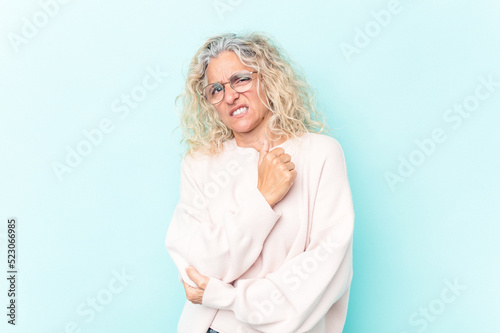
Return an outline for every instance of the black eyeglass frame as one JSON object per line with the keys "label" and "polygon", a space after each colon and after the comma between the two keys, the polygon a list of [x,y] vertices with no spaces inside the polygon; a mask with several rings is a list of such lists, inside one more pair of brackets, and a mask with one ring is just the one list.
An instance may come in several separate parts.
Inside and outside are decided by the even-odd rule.
{"label": "black eyeglass frame", "polygon": [[[258,73],[258,71],[250,71],[252,72],[244,71],[240,71],[231,75],[231,76],[228,81],[223,83],[217,82],[207,84],[202,90],[202,94],[201,94],[209,104],[214,105],[220,103],[223,99],[224,101],[225,93],[225,85],[230,82],[234,75],[241,73],[248,73],[251,75],[255,73]],[[219,84],[222,86],[223,92],[221,100],[215,103],[212,103],[208,102],[208,98],[205,94],[205,89],[214,84]],[[252,81],[252,85],[246,90],[242,92],[239,92],[230,84],[233,89],[234,90],[239,93],[242,93],[248,91],[253,86],[253,82]]]}

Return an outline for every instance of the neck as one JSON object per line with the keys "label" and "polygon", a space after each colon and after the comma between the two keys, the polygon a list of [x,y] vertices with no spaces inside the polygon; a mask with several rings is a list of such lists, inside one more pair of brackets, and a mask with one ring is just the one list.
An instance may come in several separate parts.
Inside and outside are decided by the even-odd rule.
{"label": "neck", "polygon": [[270,150],[274,147],[286,141],[286,136],[282,136],[271,134],[269,136],[269,140],[265,133],[269,117],[265,117],[267,118],[259,124],[262,125],[258,127],[249,132],[243,133],[237,132],[233,132],[235,139],[237,145],[241,147],[252,148],[256,149],[258,152],[261,149],[265,139],[268,141]]}
{"label": "neck", "polygon": [[286,141],[286,137],[284,136],[270,135],[270,139],[268,139],[264,132],[264,134],[258,137],[253,136],[249,137],[242,136],[241,134],[237,135],[235,134],[235,138],[236,144],[240,147],[253,148],[260,152],[265,139],[268,141],[270,151],[274,147],[281,144]]}

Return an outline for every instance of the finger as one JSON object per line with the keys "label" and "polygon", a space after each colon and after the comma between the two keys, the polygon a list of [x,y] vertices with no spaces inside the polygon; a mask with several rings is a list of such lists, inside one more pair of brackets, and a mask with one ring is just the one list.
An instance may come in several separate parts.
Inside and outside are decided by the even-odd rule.
{"label": "finger", "polygon": [[264,142],[259,152],[259,166],[264,156],[268,153],[269,149],[269,144],[267,140],[264,140]]}
{"label": "finger", "polygon": [[201,304],[203,295],[204,295],[204,290],[192,287],[183,281],[184,286],[186,295],[186,299],[190,301],[194,304]]}
{"label": "finger", "polygon": [[184,281],[182,281],[186,294],[187,296],[188,294],[188,292],[192,287],[189,285]]}
{"label": "finger", "polygon": [[190,266],[189,265],[186,269],[187,274],[190,279],[200,288],[204,290],[206,287],[209,278],[199,273],[194,267]]}
{"label": "finger", "polygon": [[190,292],[194,290],[198,290],[199,288],[194,287],[190,285],[184,281],[182,281],[185,289],[187,291],[185,292]]}
{"label": "finger", "polygon": [[284,163],[288,170],[294,170],[295,168],[295,166],[293,162],[286,162],[288,163]]}
{"label": "finger", "polygon": [[284,153],[284,154],[278,156],[279,160],[283,163],[286,163],[291,161],[291,156],[288,154]]}
{"label": "finger", "polygon": [[187,296],[185,297],[189,299],[191,296],[192,291],[196,288],[194,288],[192,287],[184,281],[183,280],[183,284],[185,291],[186,295]]}
{"label": "finger", "polygon": [[285,153],[284,149],[282,147],[278,147],[273,149],[272,150],[268,152],[271,153],[276,156],[279,156]]}

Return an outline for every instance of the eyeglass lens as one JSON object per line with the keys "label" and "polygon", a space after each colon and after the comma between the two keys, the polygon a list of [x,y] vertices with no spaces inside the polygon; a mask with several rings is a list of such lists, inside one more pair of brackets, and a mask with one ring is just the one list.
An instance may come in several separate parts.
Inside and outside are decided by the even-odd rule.
{"label": "eyeglass lens", "polygon": [[[243,73],[237,73],[231,76],[229,82],[233,89],[237,92],[241,93],[246,91],[250,89],[252,84],[252,74],[249,72]],[[214,104],[220,102],[223,98],[225,88],[222,84],[218,83],[214,83],[209,85],[205,88],[205,95],[209,103]]]}

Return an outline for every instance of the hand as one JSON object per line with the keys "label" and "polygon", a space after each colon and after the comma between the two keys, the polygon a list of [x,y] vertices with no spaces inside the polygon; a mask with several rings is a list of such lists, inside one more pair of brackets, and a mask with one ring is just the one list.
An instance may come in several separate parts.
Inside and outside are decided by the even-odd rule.
{"label": "hand", "polygon": [[203,296],[204,292],[209,281],[209,278],[200,274],[193,266],[187,266],[186,271],[188,276],[199,288],[192,287],[183,281],[187,299],[194,304],[202,304]]}
{"label": "hand", "polygon": [[269,145],[267,140],[265,140],[259,154],[258,171],[258,183],[257,187],[271,207],[272,207],[284,197],[288,192],[297,176],[297,172],[294,170],[295,166],[293,162],[291,162],[291,156],[285,153],[284,149],[280,147],[276,148],[269,152]]}

